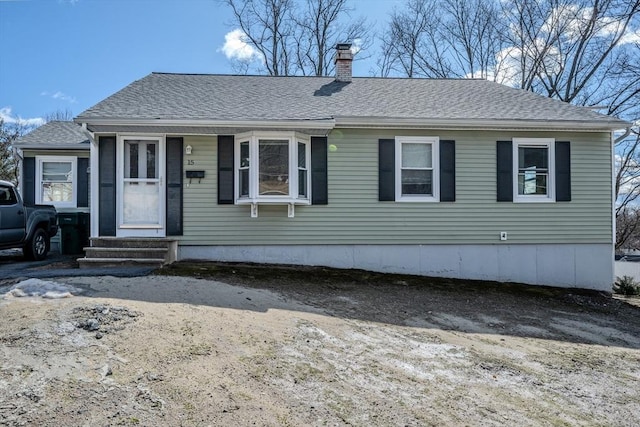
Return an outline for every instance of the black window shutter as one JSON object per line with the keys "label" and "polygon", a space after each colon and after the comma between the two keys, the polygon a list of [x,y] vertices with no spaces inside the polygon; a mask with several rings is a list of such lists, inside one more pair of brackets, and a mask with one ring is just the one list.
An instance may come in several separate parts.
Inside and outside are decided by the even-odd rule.
{"label": "black window shutter", "polygon": [[168,236],[178,236],[183,234],[183,137],[167,137],[166,142],[167,149],[166,162],[166,173],[167,177],[166,196],[166,224],[167,228],[166,232]]}
{"label": "black window shutter", "polygon": [[218,204],[234,204],[234,135],[218,135]]}
{"label": "black window shutter", "polygon": [[571,184],[570,151],[570,142],[565,141],[555,143],[555,167],[556,171],[555,175],[556,185],[556,201],[571,201]]}
{"label": "black window shutter", "polygon": [[456,198],[455,167],[455,141],[451,140],[441,140],[439,148],[440,156],[440,201],[445,202],[454,202]]}
{"label": "black window shutter", "polygon": [[23,202],[29,204],[35,204],[35,188],[36,184],[35,173],[35,158],[31,157],[26,157],[23,161],[23,193],[22,191]]}
{"label": "black window shutter", "polygon": [[379,139],[379,201],[395,201],[395,139]]}
{"label": "black window shutter", "polygon": [[116,140],[115,136],[102,136],[98,138],[99,164],[99,217],[98,219],[100,236],[115,236],[116,232]]}
{"label": "black window shutter", "polygon": [[328,185],[327,162],[327,137],[311,137],[311,194],[312,198],[311,203],[314,205],[328,205]]}
{"label": "black window shutter", "polygon": [[89,158],[82,158],[78,157],[77,160],[77,174],[78,178],[77,187],[77,207],[89,207],[88,195],[89,197],[89,183],[88,174],[89,162]]}
{"label": "black window shutter", "polygon": [[513,162],[512,141],[497,141],[497,202],[509,202],[513,201]]}

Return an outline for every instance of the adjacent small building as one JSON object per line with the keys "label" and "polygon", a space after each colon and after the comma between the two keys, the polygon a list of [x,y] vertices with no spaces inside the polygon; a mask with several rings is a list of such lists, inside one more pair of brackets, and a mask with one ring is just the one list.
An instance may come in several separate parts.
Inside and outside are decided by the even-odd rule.
{"label": "adjacent small building", "polygon": [[[20,158],[20,190],[25,203],[54,205],[59,214],[89,213],[90,188],[89,183],[91,134],[73,121],[51,121],[17,139],[14,144]],[[63,233],[59,232],[52,240],[52,250],[60,250],[60,240]]]}
{"label": "adjacent small building", "polygon": [[[175,258],[330,266],[414,274],[610,290],[613,279],[613,130],[626,127],[628,123],[586,109],[484,80],[373,78],[352,77],[349,45],[338,45],[337,77],[282,77],[151,73],[81,113],[75,120],[91,132],[91,232],[95,242],[134,239],[169,240],[176,243]],[[36,165],[43,151],[30,152]]]}

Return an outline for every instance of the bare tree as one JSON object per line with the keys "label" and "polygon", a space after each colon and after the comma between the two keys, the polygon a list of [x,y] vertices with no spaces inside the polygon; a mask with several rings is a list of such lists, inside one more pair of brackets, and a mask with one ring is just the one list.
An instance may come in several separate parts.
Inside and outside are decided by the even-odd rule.
{"label": "bare tree", "polygon": [[261,62],[269,75],[288,75],[292,70],[293,63],[290,58],[290,51],[289,47],[295,41],[295,29],[292,18],[294,6],[294,0],[222,0],[225,4],[229,6],[234,16],[234,22],[246,36],[248,42],[257,52]]}
{"label": "bare tree", "polygon": [[637,18],[640,11],[640,0],[551,0],[532,2],[516,0],[502,2],[504,15],[509,23],[509,31],[504,33],[512,47],[511,59],[520,63],[513,70],[519,87],[572,103],[582,105],[597,105],[593,102],[602,97],[597,88],[605,81],[620,73],[627,55],[622,47],[623,38],[627,35],[630,24]]}
{"label": "bare tree", "polygon": [[[348,0],[306,0],[303,5],[293,0],[222,0],[232,11],[234,16],[233,25],[238,27],[246,37],[245,42],[254,49],[258,57],[258,72],[265,72],[270,75],[327,75],[332,72],[334,65],[332,60],[335,46],[338,42],[358,42],[359,50],[368,47],[371,40],[364,18],[351,19],[350,15],[352,10],[348,5]],[[236,71],[247,72],[253,67],[249,60],[240,60],[234,66]]]}
{"label": "bare tree", "polygon": [[20,122],[7,123],[0,117],[0,179],[16,183],[18,178],[18,160],[14,154],[13,144],[16,139],[28,132],[31,128]]}
{"label": "bare tree", "polygon": [[67,108],[63,110],[59,109],[51,113],[46,114],[44,118],[45,122],[58,121],[73,121],[73,114],[71,110]]}
{"label": "bare tree", "polygon": [[[348,6],[348,0],[306,0],[304,9],[296,18],[296,22],[300,36],[296,49],[297,63],[303,74],[321,76],[328,75],[333,72],[334,64],[331,60],[337,43],[348,41],[358,41],[358,51],[366,50],[370,43],[369,31],[364,18],[351,18],[350,14],[354,10]],[[349,17],[348,23],[343,22]]]}
{"label": "bare tree", "polygon": [[488,78],[497,66],[497,57],[503,46],[499,10],[496,3],[479,0],[428,0],[408,0],[402,10],[396,9],[391,15],[388,29],[381,37],[383,53],[379,61],[382,75],[398,74],[409,77],[430,77],[435,78],[468,77]]}

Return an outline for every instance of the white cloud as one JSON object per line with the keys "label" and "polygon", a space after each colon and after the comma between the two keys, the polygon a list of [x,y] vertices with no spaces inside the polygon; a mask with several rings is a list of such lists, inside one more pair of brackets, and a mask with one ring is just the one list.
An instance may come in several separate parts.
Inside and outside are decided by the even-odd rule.
{"label": "white cloud", "polygon": [[627,44],[640,43],[640,28],[639,28],[634,31],[627,31],[623,36],[620,41],[620,44]]}
{"label": "white cloud", "polygon": [[354,38],[352,42],[351,52],[354,56],[359,53],[362,48],[362,44],[363,40],[360,38]]}
{"label": "white cloud", "polygon": [[23,119],[22,117],[13,115],[11,107],[4,107],[0,109],[0,118],[4,123],[13,124],[18,124],[28,126],[39,126],[45,123],[45,120],[42,118],[33,118]]}
{"label": "white cloud", "polygon": [[258,53],[255,48],[247,43],[248,39],[245,33],[240,29],[235,29],[225,35],[225,43],[221,49],[222,51],[228,59],[237,59],[243,61],[249,61],[258,58]]}
{"label": "white cloud", "polygon": [[71,103],[77,103],[76,98],[59,91],[52,92],[44,91],[42,93],[41,91],[41,96],[49,96],[53,98],[54,99],[65,101]]}

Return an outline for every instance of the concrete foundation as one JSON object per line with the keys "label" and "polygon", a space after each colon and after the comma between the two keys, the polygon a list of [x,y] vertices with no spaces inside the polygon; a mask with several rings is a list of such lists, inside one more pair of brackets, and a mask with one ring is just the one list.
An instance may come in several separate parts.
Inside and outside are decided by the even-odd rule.
{"label": "concrete foundation", "polygon": [[591,289],[610,292],[614,277],[613,247],[609,244],[500,245],[297,245],[287,246],[279,245],[247,246],[178,246],[178,260],[186,259],[323,266],[350,269],[362,269],[372,271],[442,277],[484,280]]}

